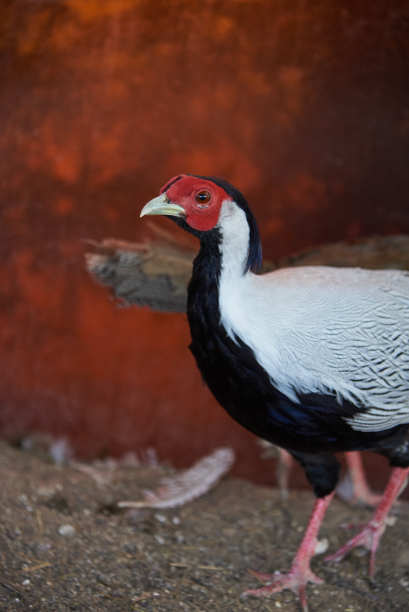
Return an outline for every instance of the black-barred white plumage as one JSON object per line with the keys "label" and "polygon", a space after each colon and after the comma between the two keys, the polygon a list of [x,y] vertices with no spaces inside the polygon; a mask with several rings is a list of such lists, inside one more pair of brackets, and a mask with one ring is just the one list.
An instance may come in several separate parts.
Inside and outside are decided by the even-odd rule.
{"label": "black-barred white plumage", "polygon": [[[306,609],[305,586],[307,581],[320,581],[308,568],[319,524],[329,503],[338,478],[338,465],[333,455],[337,451],[374,450],[388,457],[393,466],[409,467],[409,273],[400,271],[335,268],[321,266],[284,269],[260,275],[256,273],[261,261],[261,249],[256,222],[242,194],[226,182],[215,178],[181,175],[168,182],[159,196],[146,205],[141,214],[166,214],[200,239],[200,251],[194,263],[188,294],[188,316],[192,337],[191,348],[204,379],[220,404],[239,422],[259,436],[287,449],[301,462],[319,500],[309,527],[289,574],[278,579],[271,577],[268,586],[251,593],[264,596],[285,587],[297,590]],[[377,531],[404,480],[408,470],[397,468],[376,517]],[[379,536],[371,537],[365,532],[360,541],[355,539],[336,555],[337,559],[357,544],[370,546],[372,553],[371,572]],[[375,528],[370,524],[367,528],[371,535]]]}
{"label": "black-barred white plumage", "polygon": [[257,360],[269,375],[277,388],[290,399],[299,402],[302,395],[313,393],[335,396],[339,404],[346,400],[364,409],[349,420],[353,429],[368,431],[381,431],[409,421],[409,276],[407,272],[317,266],[282,269],[262,275],[243,273],[248,250],[249,232],[245,213],[233,203],[226,203],[222,207],[219,224],[223,236],[221,246],[221,271],[219,283],[219,304],[222,324],[230,338],[241,338],[252,349]]}

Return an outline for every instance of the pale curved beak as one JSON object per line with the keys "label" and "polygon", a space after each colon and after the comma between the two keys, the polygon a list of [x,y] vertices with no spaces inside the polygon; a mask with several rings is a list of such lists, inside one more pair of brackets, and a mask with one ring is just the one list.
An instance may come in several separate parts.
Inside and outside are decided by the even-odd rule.
{"label": "pale curved beak", "polygon": [[184,217],[186,213],[183,207],[170,201],[165,193],[163,193],[148,202],[143,208],[140,213],[140,217],[147,215],[164,215],[180,217]]}

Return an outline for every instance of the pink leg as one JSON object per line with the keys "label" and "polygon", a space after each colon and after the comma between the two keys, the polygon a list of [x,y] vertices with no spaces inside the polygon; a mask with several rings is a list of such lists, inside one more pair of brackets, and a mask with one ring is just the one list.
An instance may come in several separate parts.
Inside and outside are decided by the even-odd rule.
{"label": "pink leg", "polygon": [[372,492],[367,482],[363,467],[360,453],[356,452],[347,452],[345,455],[350,474],[346,476],[352,481],[352,494],[342,494],[342,484],[336,492],[347,501],[351,503],[359,503],[374,507],[378,504],[382,498],[382,496]]}
{"label": "pink leg", "polygon": [[369,575],[373,578],[375,567],[375,557],[379,542],[386,526],[386,519],[393,503],[405,486],[407,477],[409,472],[409,468],[394,468],[384,493],[371,521],[355,537],[351,539],[339,550],[334,554],[326,557],[326,561],[339,561],[355,547],[362,546],[366,548],[370,551],[370,556]]}
{"label": "pink leg", "polygon": [[294,592],[299,595],[301,605],[304,612],[308,610],[306,594],[306,586],[308,582],[320,584],[324,581],[314,574],[310,567],[310,562],[315,553],[317,542],[317,536],[323,519],[333,497],[334,493],[331,494],[323,498],[317,500],[302,542],[293,561],[290,571],[286,575],[279,572],[272,574],[264,574],[252,571],[251,573],[267,586],[261,588],[244,592],[243,596],[267,597],[274,593],[279,592],[285,589],[290,589]]}

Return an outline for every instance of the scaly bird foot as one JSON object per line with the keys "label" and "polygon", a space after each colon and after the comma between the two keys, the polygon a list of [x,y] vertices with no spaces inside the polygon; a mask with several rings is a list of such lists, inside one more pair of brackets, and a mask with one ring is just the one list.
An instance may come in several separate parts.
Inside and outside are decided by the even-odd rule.
{"label": "scaly bird foot", "polygon": [[380,521],[371,520],[357,535],[352,538],[342,547],[335,553],[326,557],[324,561],[332,561],[339,562],[352,550],[357,547],[363,547],[370,551],[369,576],[373,578],[375,570],[375,557],[379,542],[386,526],[384,521],[378,522]]}
{"label": "scaly bird foot", "polygon": [[324,581],[314,574],[310,568],[310,564],[312,557],[322,551],[322,544],[317,539],[320,526],[326,511],[335,493],[331,493],[325,497],[317,500],[302,541],[299,547],[289,572],[285,574],[278,572],[274,574],[264,574],[252,571],[251,573],[262,582],[266,585],[258,589],[250,590],[245,591],[242,596],[268,597],[273,594],[281,591],[285,589],[290,589],[299,596],[303,612],[308,612],[306,592],[306,586],[309,581],[316,584],[320,584]]}
{"label": "scaly bird foot", "polygon": [[278,571],[273,574],[260,573],[253,570],[249,570],[252,575],[266,585],[260,588],[247,590],[243,593],[242,597],[252,596],[257,597],[268,597],[283,590],[288,589],[292,590],[299,598],[303,612],[308,612],[308,607],[306,595],[306,586],[308,582],[320,584],[325,581],[313,573],[309,566],[302,566],[295,563],[289,572],[284,574]]}

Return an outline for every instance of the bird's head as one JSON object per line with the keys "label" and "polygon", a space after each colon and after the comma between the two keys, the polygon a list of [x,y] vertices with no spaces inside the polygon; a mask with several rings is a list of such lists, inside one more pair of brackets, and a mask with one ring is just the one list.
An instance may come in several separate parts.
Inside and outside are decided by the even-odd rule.
{"label": "bird's head", "polygon": [[228,200],[232,202],[232,198],[224,189],[209,178],[187,175],[179,175],[168,181],[160,190],[160,195],[146,204],[142,210],[140,216],[151,215],[164,215],[181,218],[185,221],[189,228],[201,232],[209,231],[217,225],[223,202]]}
{"label": "bird's head", "polygon": [[261,249],[258,231],[256,222],[243,195],[229,183],[222,179],[211,177],[184,174],[171,178],[161,189],[159,195],[147,203],[141,211],[140,216],[151,215],[165,215],[170,217],[186,230],[202,239],[206,239],[206,235],[218,233],[225,239],[228,233],[235,236],[242,232],[247,234],[247,240],[248,257],[245,268],[254,270],[258,269],[261,263]]}

